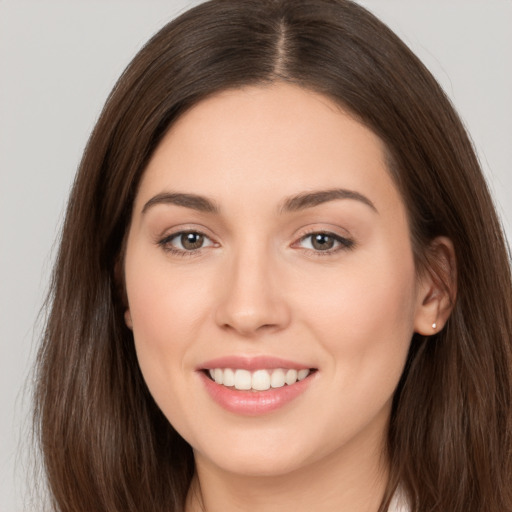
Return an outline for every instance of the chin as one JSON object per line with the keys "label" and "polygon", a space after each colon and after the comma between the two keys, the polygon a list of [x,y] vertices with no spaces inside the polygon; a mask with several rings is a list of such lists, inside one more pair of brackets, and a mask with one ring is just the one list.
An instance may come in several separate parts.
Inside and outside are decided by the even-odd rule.
{"label": "chin", "polygon": [[242,454],[238,453],[235,457],[214,457],[209,458],[210,463],[228,473],[234,474],[245,477],[263,478],[284,476],[298,470],[306,464],[305,460],[297,455],[292,457],[284,453],[278,455],[274,452],[263,454],[261,452],[257,455],[253,454]]}
{"label": "chin", "polygon": [[198,463],[204,462],[232,474],[249,477],[277,477],[287,475],[313,463],[322,457],[322,450],[303,439],[302,441],[295,435],[273,435],[267,431],[265,435],[250,435],[239,438],[235,436],[225,436],[229,443],[213,442],[206,443],[198,449],[193,450]]}

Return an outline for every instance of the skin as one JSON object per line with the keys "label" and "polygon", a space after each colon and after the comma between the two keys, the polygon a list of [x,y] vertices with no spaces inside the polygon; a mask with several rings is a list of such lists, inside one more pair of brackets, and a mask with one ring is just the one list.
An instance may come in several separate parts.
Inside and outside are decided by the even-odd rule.
{"label": "skin", "polygon": [[[419,274],[415,268],[405,207],[385,164],[384,147],[379,138],[327,98],[295,86],[280,84],[225,91],[199,103],[174,124],[155,152],[142,178],[128,235],[124,269],[128,302],[125,318],[134,335],[139,364],[152,395],[173,426],[192,445],[198,470],[188,499],[187,511],[200,510],[198,485],[206,511],[346,510],[376,512],[385,488],[388,467],[384,449],[392,396],[401,375],[413,333],[433,334],[433,322],[441,329],[448,314],[446,298],[428,274]],[[278,410],[258,416],[242,416],[222,409],[205,391],[197,368],[207,360],[227,355],[268,355],[298,361],[318,370],[304,393]],[[373,205],[356,198],[335,199],[295,211],[281,211],[288,197],[339,188],[359,193]],[[220,211],[210,212],[152,199],[164,193],[196,194],[208,198]],[[332,233],[353,243],[350,247],[336,242],[328,252],[313,247],[311,232]],[[203,248],[188,251],[173,234],[184,231],[204,233]],[[449,251],[449,241],[437,240],[441,253]]]}

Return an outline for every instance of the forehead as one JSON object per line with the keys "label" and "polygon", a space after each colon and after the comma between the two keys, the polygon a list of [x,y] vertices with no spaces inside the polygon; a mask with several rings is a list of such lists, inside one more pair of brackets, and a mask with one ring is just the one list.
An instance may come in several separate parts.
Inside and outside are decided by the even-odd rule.
{"label": "forehead", "polygon": [[138,208],[144,199],[166,190],[192,192],[208,195],[222,202],[237,199],[274,202],[302,191],[343,187],[369,195],[378,208],[388,208],[390,202],[402,202],[387,167],[385,146],[376,135],[327,97],[294,85],[279,83],[268,86],[254,86],[220,92],[198,103],[174,123],[157,148],[145,171],[137,198]]}

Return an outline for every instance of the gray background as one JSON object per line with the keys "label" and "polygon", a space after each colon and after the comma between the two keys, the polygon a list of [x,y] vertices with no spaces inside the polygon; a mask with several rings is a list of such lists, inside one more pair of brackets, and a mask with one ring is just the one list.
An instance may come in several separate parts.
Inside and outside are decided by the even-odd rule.
{"label": "gray background", "polygon": [[[195,2],[183,0],[167,1],[104,0],[100,1],[0,0],[0,512],[15,512],[33,508],[22,504],[27,493],[26,456],[29,439],[27,382],[39,331],[36,321],[46,288],[68,191],[88,135],[115,80],[143,42],[168,20]],[[502,216],[508,238],[512,240],[512,173],[510,169],[512,158],[512,31],[512,0],[361,0],[364,4],[391,26],[413,49],[436,76],[452,99],[470,131]]]}

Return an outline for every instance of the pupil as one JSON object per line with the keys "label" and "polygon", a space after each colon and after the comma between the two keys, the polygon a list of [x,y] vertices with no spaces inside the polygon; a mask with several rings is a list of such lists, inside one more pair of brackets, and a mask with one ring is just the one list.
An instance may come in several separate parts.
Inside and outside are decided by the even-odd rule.
{"label": "pupil", "polygon": [[181,242],[184,248],[191,250],[200,248],[202,246],[204,237],[197,233],[186,233],[181,236]]}
{"label": "pupil", "polygon": [[334,241],[332,237],[328,235],[324,234],[318,234],[313,237],[313,242],[312,244],[315,249],[323,250],[327,250],[332,248],[334,244]]}

